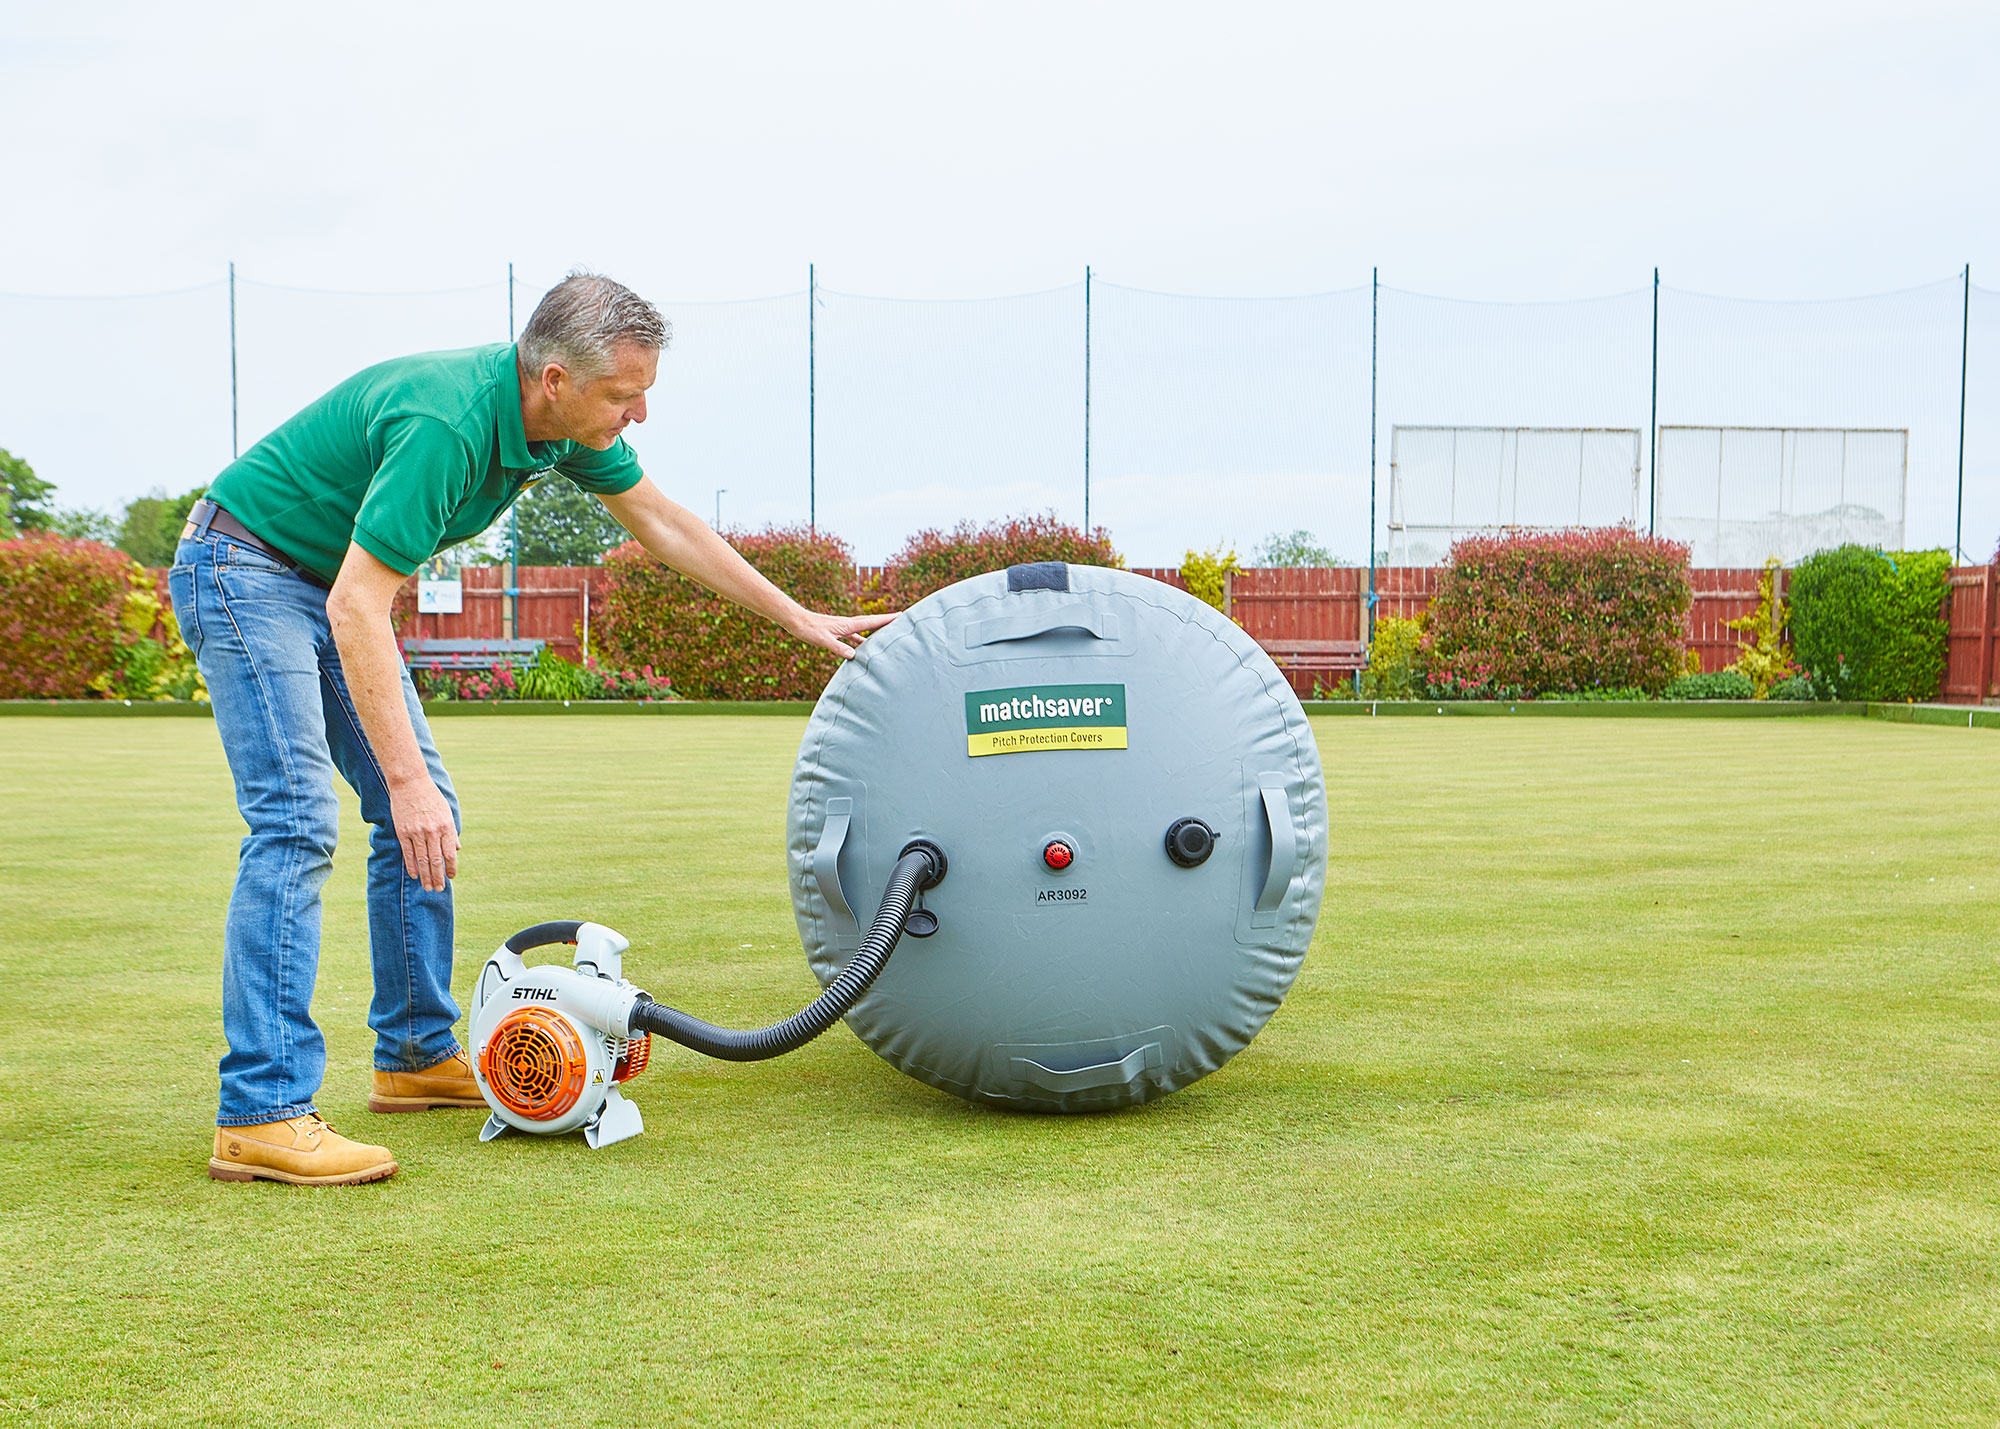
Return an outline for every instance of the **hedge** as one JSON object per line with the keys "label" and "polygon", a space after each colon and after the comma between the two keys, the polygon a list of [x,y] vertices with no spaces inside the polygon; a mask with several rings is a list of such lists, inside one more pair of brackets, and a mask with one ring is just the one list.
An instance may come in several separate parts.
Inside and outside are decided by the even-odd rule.
{"label": "hedge", "polygon": [[[737,605],[659,563],[636,542],[627,542],[606,555],[604,620],[595,642],[607,665],[657,672],[670,680],[674,693],[685,699],[816,699],[840,661],[838,656],[796,640],[772,622]],[[835,615],[857,612],[854,571],[848,546],[836,537],[797,526],[720,533],[751,565],[807,608]]]}
{"label": "hedge", "polygon": [[1428,611],[1423,660],[1431,697],[1500,697],[1632,687],[1656,694],[1682,671],[1685,648],[1685,619],[1692,600],[1687,546],[1620,527],[1595,530],[1466,538],[1457,542]]}
{"label": "hedge", "polygon": [[1682,675],[1670,683],[1662,693],[1662,698],[1673,700],[1750,700],[1757,697],[1757,688],[1753,678],[1735,668],[1712,672],[1693,672]]}
{"label": "hedge", "polygon": [[1125,564],[1102,526],[1090,533],[1059,521],[1052,512],[980,525],[965,520],[947,532],[929,528],[914,534],[886,565],[879,594],[890,609],[903,609],[927,595],[965,578],[1019,564],[1049,561],[1119,567]]}
{"label": "hedge", "polygon": [[1790,626],[1794,661],[1810,673],[1816,686],[1836,699],[1889,702],[1934,698],[1945,667],[1948,624],[1943,608],[1948,591],[1950,560],[1945,550],[1887,553],[1875,548],[1847,545],[1811,554],[1797,565],[1792,578]]}
{"label": "hedge", "polygon": [[92,682],[118,666],[122,615],[131,586],[129,556],[100,544],[37,533],[0,542],[0,698],[84,698],[93,695]]}
{"label": "hedge", "polygon": [[1411,699],[1421,694],[1423,625],[1421,621],[1383,615],[1376,620],[1369,644],[1364,682],[1368,697],[1387,700]]}

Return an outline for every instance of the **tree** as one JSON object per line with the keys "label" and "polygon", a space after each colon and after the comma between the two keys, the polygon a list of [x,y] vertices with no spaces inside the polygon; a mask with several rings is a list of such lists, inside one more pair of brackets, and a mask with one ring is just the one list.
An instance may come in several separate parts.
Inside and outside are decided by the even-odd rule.
{"label": "tree", "polygon": [[[521,497],[515,508],[519,539],[518,562],[522,565],[584,566],[601,564],[606,552],[632,538],[597,498],[582,491],[567,478],[545,478]],[[506,551],[505,517],[490,534],[499,536],[500,551]]]}
{"label": "tree", "polygon": [[119,522],[107,512],[90,508],[59,508],[47,527],[53,534],[72,540],[89,540],[108,546],[115,545]]}
{"label": "tree", "polygon": [[24,531],[45,529],[55,517],[50,498],[54,491],[54,484],[38,477],[27,461],[0,447],[0,533],[11,536]]}
{"label": "tree", "polygon": [[143,566],[158,567],[171,565],[179,539],[179,532],[187,520],[193,506],[206,493],[204,484],[176,497],[170,497],[159,487],[128,504],[118,527],[116,545]]}
{"label": "tree", "polygon": [[1347,564],[1319,544],[1311,531],[1299,529],[1284,533],[1272,533],[1253,551],[1251,564],[1257,567],[1333,567]]}

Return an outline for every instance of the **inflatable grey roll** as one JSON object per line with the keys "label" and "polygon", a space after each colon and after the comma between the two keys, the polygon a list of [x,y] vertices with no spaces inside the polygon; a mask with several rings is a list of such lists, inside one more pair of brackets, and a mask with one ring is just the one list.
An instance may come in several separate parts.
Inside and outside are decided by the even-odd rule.
{"label": "inflatable grey roll", "polygon": [[1217,1069],[1255,1037],[1288,992],[1312,937],[1327,875],[1327,798],[1316,744],[1298,700],[1258,644],[1213,608],[1166,584],[1112,569],[1044,563],[979,576],[928,596],[867,642],[827,685],[802,740],[789,802],[788,849],[797,924],[815,975],[828,984],[858,948],[890,870],[911,839],[930,839],[948,855],[948,877],[923,900],[938,922],[933,936],[905,935],[881,976],[845,1019],[867,1046],[906,1074],[975,1102],[1068,1113],[1152,1101]]}

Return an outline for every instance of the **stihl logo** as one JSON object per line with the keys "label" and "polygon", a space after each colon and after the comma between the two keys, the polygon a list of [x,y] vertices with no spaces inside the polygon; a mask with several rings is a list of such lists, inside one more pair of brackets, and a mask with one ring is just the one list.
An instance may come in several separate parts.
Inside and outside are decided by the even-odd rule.
{"label": "stihl logo", "polygon": [[556,1000],[557,996],[556,990],[544,988],[515,988],[512,994],[514,1000],[549,1002]]}

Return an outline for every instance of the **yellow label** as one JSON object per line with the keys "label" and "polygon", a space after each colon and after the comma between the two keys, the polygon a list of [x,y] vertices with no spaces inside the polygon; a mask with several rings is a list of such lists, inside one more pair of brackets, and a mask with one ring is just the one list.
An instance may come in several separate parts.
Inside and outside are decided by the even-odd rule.
{"label": "yellow label", "polygon": [[972,756],[1048,750],[1098,750],[1127,748],[1127,731],[1125,727],[1082,726],[1078,727],[1036,728],[968,734],[968,753]]}

